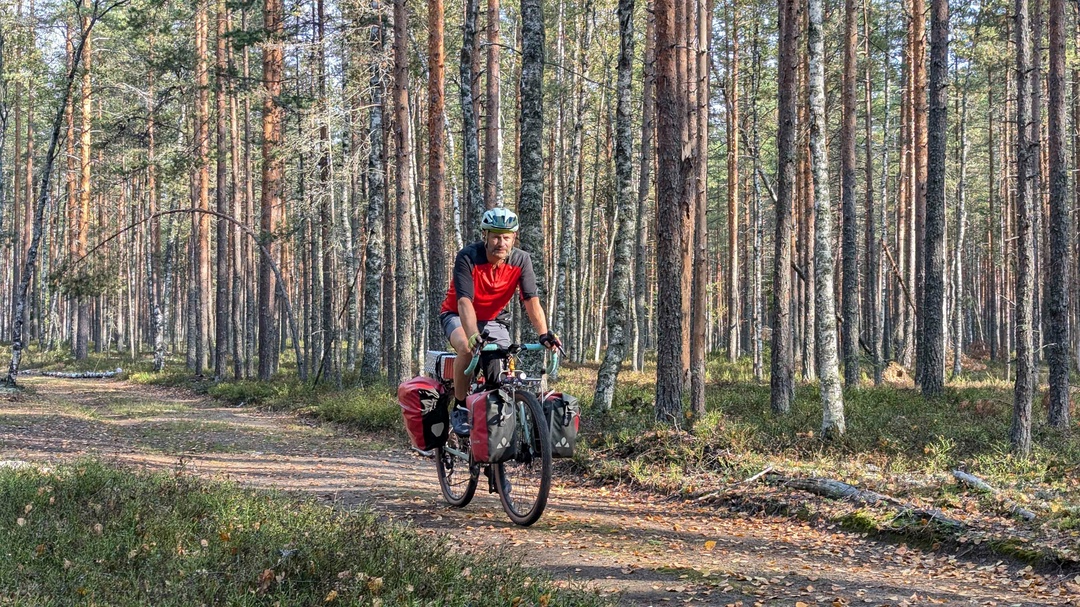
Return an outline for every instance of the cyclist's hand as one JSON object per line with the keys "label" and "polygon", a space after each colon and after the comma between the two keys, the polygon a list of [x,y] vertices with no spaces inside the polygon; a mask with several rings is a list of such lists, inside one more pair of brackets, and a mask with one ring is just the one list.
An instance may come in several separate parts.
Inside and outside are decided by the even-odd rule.
{"label": "cyclist's hand", "polygon": [[549,349],[562,349],[563,345],[556,334],[550,331],[539,337],[539,343]]}
{"label": "cyclist's hand", "polygon": [[483,343],[483,339],[479,333],[475,333],[468,338],[468,347],[470,351],[474,351],[478,349],[481,344]]}

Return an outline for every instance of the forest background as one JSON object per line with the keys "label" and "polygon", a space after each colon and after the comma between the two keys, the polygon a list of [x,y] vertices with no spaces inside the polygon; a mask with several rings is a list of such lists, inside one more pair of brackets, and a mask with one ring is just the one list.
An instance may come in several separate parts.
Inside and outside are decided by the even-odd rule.
{"label": "forest background", "polygon": [[926,395],[935,396],[967,367],[1015,385],[1011,445],[1022,454],[1031,449],[1032,405],[1046,365],[1050,425],[1069,425],[1069,369],[1080,363],[1080,300],[1076,295],[1080,90],[1077,11],[1061,2],[925,3],[921,0],[780,4],[667,1],[466,3],[191,2],[5,0],[0,15],[0,246],[0,336],[12,343],[11,382],[26,346],[85,359],[91,350],[153,355],[156,370],[176,355],[195,376],[268,379],[281,371],[311,382],[399,381],[418,373],[425,351],[446,346],[436,318],[454,251],[475,238],[482,209],[504,203],[522,216],[521,246],[532,253],[551,321],[577,364],[601,361],[594,405],[610,407],[616,373],[625,359],[636,371],[656,363],[655,418],[671,423],[705,412],[706,354],[749,360],[755,381],[769,380],[773,412],[790,409],[795,379],[820,382],[824,435],[845,432],[840,372],[848,388],[910,373]]}

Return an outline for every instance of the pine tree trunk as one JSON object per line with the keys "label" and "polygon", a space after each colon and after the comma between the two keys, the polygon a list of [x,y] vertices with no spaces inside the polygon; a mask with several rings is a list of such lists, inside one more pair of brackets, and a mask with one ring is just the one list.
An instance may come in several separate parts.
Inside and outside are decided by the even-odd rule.
{"label": "pine tree trunk", "polygon": [[394,0],[394,111],[395,161],[396,239],[395,280],[396,338],[395,345],[397,374],[389,378],[391,385],[402,383],[412,376],[414,322],[416,313],[416,295],[414,287],[412,220],[412,155],[410,143],[409,95],[407,14],[404,0]]}
{"label": "pine tree trunk", "polygon": [[[428,59],[429,65],[428,88],[428,199],[427,242],[425,246],[428,254],[428,333],[427,344],[430,349],[441,350],[446,342],[438,317],[442,302],[442,295],[448,287],[444,213],[446,193],[445,174],[446,170],[444,137],[445,125],[445,76],[443,0],[428,0]],[[542,164],[536,170],[542,176]]]}
{"label": "pine tree trunk", "polygon": [[797,0],[783,0],[779,7],[780,47],[779,66],[777,158],[778,166],[776,229],[774,245],[773,298],[771,359],[771,407],[774,413],[785,414],[790,410],[794,394],[794,358],[791,319],[791,215],[795,186],[796,74],[800,34],[797,25],[801,10]]}
{"label": "pine tree trunk", "polygon": [[697,133],[697,156],[693,167],[695,188],[693,287],[691,291],[691,365],[690,369],[691,389],[691,408],[697,418],[702,418],[706,413],[705,396],[706,373],[705,362],[707,347],[707,291],[709,276],[707,204],[709,97],[709,63],[707,57],[711,42],[711,0],[695,0],[689,10],[695,12],[694,24],[696,28],[693,61],[697,64],[693,75],[697,79],[696,97],[689,100],[696,105]]}
{"label": "pine tree trunk", "polygon": [[[864,62],[864,118],[865,206],[866,286],[865,295],[867,302],[866,326],[869,330],[870,344],[875,387],[883,382],[883,332],[884,322],[881,277],[880,245],[877,238],[879,227],[881,209],[874,203],[873,154],[873,98],[872,94],[873,66],[870,44],[870,12],[869,1],[863,4]],[[888,127],[883,130],[883,175],[888,173]],[[881,200],[883,205],[887,198],[883,191]],[[886,78],[885,89],[888,99],[888,82]],[[886,117],[889,110],[886,105]]]}
{"label": "pine tree trunk", "polygon": [[924,291],[926,272],[926,253],[924,249],[926,242],[926,205],[928,170],[928,127],[927,90],[925,0],[913,0],[912,9],[912,103],[914,180],[912,194],[914,217],[913,245],[914,291],[917,306],[915,313],[915,383],[921,385],[925,359],[923,349],[926,345],[925,326],[926,309]]}
{"label": "pine tree trunk", "polygon": [[1015,453],[1026,457],[1031,451],[1031,419],[1035,377],[1033,344],[1034,238],[1032,229],[1035,199],[1034,177],[1037,171],[1037,144],[1032,108],[1032,79],[1037,76],[1031,70],[1033,52],[1029,18],[1028,0],[1015,0],[1016,70],[1016,151],[1017,173],[1015,218],[1017,231],[1016,312],[1016,377],[1014,391],[1014,406],[1010,435],[1011,448]]}
{"label": "pine tree trunk", "polygon": [[[841,159],[842,252],[842,318],[841,343],[844,365],[844,383],[851,389],[859,386],[859,294],[858,285],[859,275],[857,243],[858,236],[856,211],[855,144],[856,120],[855,97],[856,65],[856,31],[855,0],[844,0],[845,30],[843,52],[842,104],[843,108],[840,137]],[[826,182],[815,182],[815,191],[820,197],[828,186]],[[819,350],[826,349],[826,345],[819,345]]]}
{"label": "pine tree trunk", "polygon": [[616,381],[627,347],[632,249],[635,242],[632,231],[636,221],[635,213],[637,202],[633,188],[631,148],[633,144],[631,110],[631,75],[634,50],[633,15],[633,0],[620,0],[618,7],[620,46],[617,69],[617,89],[615,169],[617,204],[615,213],[618,218],[615,239],[614,262],[610,284],[609,306],[607,312],[608,347],[598,373],[594,403],[605,410],[611,407]]}
{"label": "pine tree trunk", "polygon": [[[383,367],[383,323],[381,317],[384,274],[384,227],[383,212],[385,202],[383,197],[385,169],[383,154],[384,145],[383,106],[383,82],[379,59],[385,52],[382,26],[380,18],[372,25],[370,34],[374,58],[372,62],[370,83],[371,95],[368,136],[369,140],[369,152],[367,168],[368,192],[368,207],[366,215],[366,241],[364,302],[362,375],[370,380],[379,376]],[[378,0],[373,1],[374,12],[378,15],[380,11]]]}
{"label": "pine tree trunk", "polygon": [[658,165],[656,199],[657,266],[664,269],[658,273],[657,325],[658,341],[656,401],[656,416],[658,420],[673,424],[681,421],[683,384],[681,356],[683,322],[682,313],[682,291],[681,218],[679,212],[682,183],[681,177],[682,117],[679,111],[678,97],[683,94],[677,83],[677,61],[675,45],[681,43],[676,37],[675,0],[655,0],[656,19],[656,82],[658,121]]}
{"label": "pine tree trunk", "polygon": [[[196,59],[195,82],[196,92],[194,126],[194,140],[197,157],[195,175],[196,208],[203,210],[209,210],[209,78],[208,55],[208,0],[198,0],[195,17],[195,49]],[[192,215],[193,227],[195,234],[194,282],[193,286],[196,293],[196,308],[190,311],[193,315],[196,334],[194,375],[201,376],[208,365],[209,353],[210,275],[209,220],[207,214],[197,213]]]}
{"label": "pine tree trunk", "polygon": [[1046,295],[1047,355],[1049,366],[1049,423],[1055,427],[1066,428],[1069,424],[1070,275],[1072,270],[1071,256],[1075,235],[1072,214],[1067,196],[1068,179],[1065,152],[1065,131],[1067,127],[1065,116],[1065,17],[1064,0],[1049,0],[1049,67],[1048,90],[1049,97],[1048,118],[1049,209],[1050,253],[1045,291]]}
{"label": "pine tree trunk", "polygon": [[[809,53],[808,62],[810,147],[815,196],[814,214],[815,230],[814,255],[817,345],[816,357],[823,411],[822,434],[827,437],[839,437],[845,433],[845,419],[839,372],[833,274],[834,263],[832,249],[832,213],[828,175],[828,164],[825,146],[826,129],[824,65],[822,31],[822,0],[809,0],[807,36]],[[852,136],[855,120],[851,121]],[[854,145],[849,152],[854,156]],[[848,7],[853,12],[853,4]]]}
{"label": "pine tree trunk", "polygon": [[273,257],[278,255],[281,246],[276,243],[275,231],[278,225],[279,213],[275,210],[280,206],[283,186],[283,160],[278,152],[282,142],[282,130],[283,110],[277,102],[282,92],[283,51],[282,47],[283,25],[282,5],[281,0],[264,0],[264,27],[269,39],[263,50],[264,71],[263,78],[266,94],[263,105],[262,192],[260,221],[261,237],[271,255],[261,255],[259,266],[258,378],[267,381],[276,369],[278,357],[278,334],[276,322],[276,282],[270,265]]}
{"label": "pine tree trunk", "polygon": [[[228,196],[227,157],[229,147],[226,132],[227,108],[225,90],[225,80],[228,66],[226,52],[227,16],[224,0],[217,0],[215,97],[217,114],[216,119],[216,136],[217,146],[215,199],[217,212],[228,215],[232,206]],[[218,218],[216,228],[216,256],[215,341],[214,376],[219,380],[224,377],[227,354],[229,349],[229,333],[230,283],[229,226],[226,220]]]}
{"label": "pine tree trunk", "polygon": [[921,301],[923,324],[921,352],[923,356],[917,364],[923,396],[930,398],[941,394],[944,388],[945,286],[945,182],[947,129],[948,9],[947,0],[932,0],[931,17],[930,101],[928,121],[928,169],[926,186],[924,259],[923,264],[925,279]]}
{"label": "pine tree trunk", "polygon": [[[79,140],[80,175],[79,190],[79,213],[77,235],[77,253],[80,258],[86,255],[88,242],[91,189],[91,131],[92,109],[92,41],[87,39],[82,42],[84,46],[82,55],[83,67],[81,97],[81,122]],[[78,300],[77,323],[74,351],[75,360],[85,360],[88,355],[89,329],[89,303],[85,295],[80,295]],[[84,17],[82,31],[89,31],[89,17]]]}

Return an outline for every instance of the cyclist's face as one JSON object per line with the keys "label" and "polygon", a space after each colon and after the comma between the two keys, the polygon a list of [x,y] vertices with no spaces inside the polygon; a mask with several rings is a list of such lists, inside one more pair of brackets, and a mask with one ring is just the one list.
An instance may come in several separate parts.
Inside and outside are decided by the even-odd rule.
{"label": "cyclist's face", "polygon": [[484,238],[486,251],[489,257],[496,259],[500,261],[505,261],[509,256],[515,241],[516,233],[497,233],[489,231],[484,231]]}

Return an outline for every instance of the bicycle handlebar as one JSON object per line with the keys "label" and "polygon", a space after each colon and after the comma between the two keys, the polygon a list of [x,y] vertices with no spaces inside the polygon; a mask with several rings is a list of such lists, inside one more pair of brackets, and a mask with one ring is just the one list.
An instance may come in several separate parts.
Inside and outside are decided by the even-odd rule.
{"label": "bicycle handlebar", "polygon": [[[470,363],[466,371],[466,377],[472,377],[479,362],[481,353],[487,351],[497,351],[501,348],[495,343],[488,343],[476,350]],[[559,366],[560,353],[563,348],[558,348],[553,351],[552,366],[545,372],[554,375]],[[529,351],[538,351],[546,349],[542,344],[536,343],[528,343],[524,344],[517,344],[517,348]],[[513,349],[513,344],[510,349]]]}

